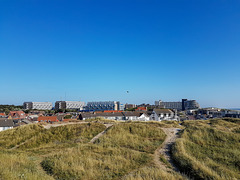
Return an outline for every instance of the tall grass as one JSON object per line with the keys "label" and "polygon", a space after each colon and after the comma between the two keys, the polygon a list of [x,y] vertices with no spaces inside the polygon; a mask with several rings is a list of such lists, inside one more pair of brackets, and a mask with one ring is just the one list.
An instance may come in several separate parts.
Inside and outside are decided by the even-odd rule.
{"label": "tall grass", "polygon": [[37,159],[32,157],[28,157],[27,155],[21,154],[8,153],[4,152],[0,152],[0,179],[3,180],[26,179],[24,180],[35,180],[40,179],[38,180],[43,180],[47,179],[48,180],[52,180],[53,178],[45,173],[41,167],[36,163]]}
{"label": "tall grass", "polygon": [[0,147],[3,148],[11,148],[24,142],[34,136],[35,136],[44,131],[44,129],[41,125],[35,124],[31,124],[29,125],[21,126],[16,128],[7,130],[0,132]]}
{"label": "tall grass", "polygon": [[123,180],[180,180],[185,179],[184,177],[174,172],[170,172],[163,170],[158,167],[157,167],[154,165],[148,165],[150,166],[145,166],[136,170],[125,177],[124,176]]}
{"label": "tall grass", "polygon": [[234,131],[237,128],[239,128],[239,121],[235,122],[236,123],[229,121],[216,119],[211,121],[187,121],[183,124],[187,127],[186,128],[181,136],[181,138],[177,140],[173,150],[173,154],[176,161],[180,167],[186,174],[190,174],[193,178],[202,179],[240,179],[240,135]]}
{"label": "tall grass", "polygon": [[94,144],[81,144],[76,148],[72,148],[58,154],[45,159],[42,164],[45,170],[56,178],[63,179],[118,179],[136,169],[151,163],[153,155],[152,154],[157,147],[163,142],[165,135],[160,128],[152,126],[148,126],[144,124],[125,123],[123,124],[117,124],[112,128]]}
{"label": "tall grass", "polygon": [[122,123],[115,126],[108,131],[105,136],[104,136],[97,141],[97,143],[99,143],[104,147],[123,147],[143,152],[152,153],[157,149],[157,148],[164,140],[166,136],[164,132],[159,128],[153,125],[148,125],[140,123]]}
{"label": "tall grass", "polygon": [[52,143],[59,144],[71,142],[69,143],[75,143],[79,142],[84,143],[88,142],[95,136],[106,128],[103,124],[95,123],[89,123],[87,124],[78,124],[61,126],[57,127],[53,127],[47,130],[47,129],[44,130],[40,133],[33,137],[25,143],[19,147],[21,148],[19,149],[25,149],[34,148],[46,145]]}

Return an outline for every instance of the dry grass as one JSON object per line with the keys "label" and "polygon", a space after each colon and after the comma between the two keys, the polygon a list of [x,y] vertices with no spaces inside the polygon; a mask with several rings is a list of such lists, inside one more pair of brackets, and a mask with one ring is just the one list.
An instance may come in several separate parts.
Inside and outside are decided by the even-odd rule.
{"label": "dry grass", "polygon": [[3,148],[11,148],[15,146],[20,144],[44,131],[44,128],[40,125],[36,124],[32,124],[30,125],[26,125],[22,126],[12,129],[7,130],[2,132],[0,132],[0,147]]}
{"label": "dry grass", "polygon": [[119,179],[134,170],[148,165],[152,161],[153,157],[152,152],[163,142],[165,135],[161,129],[152,125],[148,126],[146,124],[132,123],[122,123],[114,126],[94,144],[81,144],[76,148],[72,148],[65,152],[63,152],[45,159],[42,164],[45,169],[56,178],[65,179]]}
{"label": "dry grass", "polygon": [[[22,126],[11,130],[7,130],[0,133],[0,142],[1,146],[0,157],[0,164],[3,168],[0,168],[0,179],[44,179],[118,179],[122,178],[130,180],[131,179],[182,179],[182,177],[172,172],[167,172],[156,167],[153,163],[153,153],[162,143],[166,136],[160,127],[173,127],[178,126],[178,122],[132,122],[120,123],[109,120],[98,119],[96,124],[96,119],[86,124],[78,124],[55,127],[49,129],[45,129],[38,124]],[[102,137],[93,144],[88,143],[90,139],[102,131],[106,128],[102,123],[108,123],[115,124]],[[15,150],[9,148],[18,146]]]}
{"label": "dry grass", "polygon": [[52,177],[46,174],[40,166],[36,163],[37,159],[33,157],[30,157],[26,155],[22,154],[8,153],[4,152],[0,152],[0,179],[3,180],[23,179],[30,180],[35,180],[40,179],[45,180],[45,179],[49,180],[53,179]]}
{"label": "dry grass", "polygon": [[139,169],[134,172],[131,173],[122,179],[127,180],[181,180],[185,179],[185,178],[178,174],[174,172],[168,172],[164,170],[160,169],[157,167],[153,165],[148,165],[150,166],[145,166]]}
{"label": "dry grass", "polygon": [[105,127],[103,124],[95,123],[90,123],[86,124],[80,124],[68,125],[55,127],[50,128],[49,130],[45,129],[40,133],[33,137],[25,143],[19,147],[21,148],[19,149],[26,149],[40,147],[50,143],[55,145],[59,144],[68,143],[80,143],[78,142],[84,143],[89,142],[92,138],[105,129]]}
{"label": "dry grass", "polygon": [[186,174],[190,174],[193,178],[200,179],[240,179],[240,134],[235,131],[238,127],[239,130],[239,124],[240,120],[233,120],[235,121],[226,120],[214,119],[216,120],[204,121],[187,121],[183,124],[187,127],[186,128],[181,136],[181,138],[176,141],[173,152],[175,159],[178,163],[180,167]]}

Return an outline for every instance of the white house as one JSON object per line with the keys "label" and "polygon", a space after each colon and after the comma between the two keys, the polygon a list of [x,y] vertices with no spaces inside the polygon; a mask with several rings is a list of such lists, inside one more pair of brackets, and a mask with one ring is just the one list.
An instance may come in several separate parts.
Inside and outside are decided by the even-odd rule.
{"label": "white house", "polygon": [[168,109],[154,109],[151,116],[150,115],[150,120],[162,121],[163,120],[178,120],[178,116],[177,116],[176,112],[173,111]]}
{"label": "white house", "polygon": [[4,118],[0,118],[0,131],[1,131],[13,128],[13,120],[8,119]]}

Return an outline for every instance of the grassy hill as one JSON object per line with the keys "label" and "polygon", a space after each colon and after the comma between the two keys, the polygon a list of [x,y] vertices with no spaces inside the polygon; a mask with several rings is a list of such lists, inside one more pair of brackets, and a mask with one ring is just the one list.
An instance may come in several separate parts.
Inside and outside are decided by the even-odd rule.
{"label": "grassy hill", "polygon": [[187,128],[182,132],[181,138],[177,139],[176,143],[173,150],[173,154],[176,161],[181,169],[195,179],[240,179],[240,120],[228,119],[214,119],[216,120],[202,121],[186,121],[183,125]]}
{"label": "grassy hill", "polygon": [[[154,161],[154,153],[162,144],[166,137],[166,135],[161,128],[179,128],[178,122],[129,122],[121,123],[114,121],[103,120],[99,119],[80,124],[72,124],[45,129],[42,125],[38,124],[27,125],[0,132],[0,179],[23,179],[32,180],[36,179],[40,180],[51,179],[116,179],[137,180],[160,179],[186,179],[185,176],[172,170],[167,170],[160,167]],[[184,128],[172,151],[175,162],[183,173],[188,175],[193,179],[239,179],[240,165],[240,135],[240,120],[228,119],[218,119],[220,120],[202,121],[184,121],[182,128]],[[107,131],[102,136],[93,143],[89,143],[91,139],[100,133]],[[158,157],[161,161],[170,167],[168,163],[164,157]],[[107,129],[104,123],[110,123],[114,125]]]}

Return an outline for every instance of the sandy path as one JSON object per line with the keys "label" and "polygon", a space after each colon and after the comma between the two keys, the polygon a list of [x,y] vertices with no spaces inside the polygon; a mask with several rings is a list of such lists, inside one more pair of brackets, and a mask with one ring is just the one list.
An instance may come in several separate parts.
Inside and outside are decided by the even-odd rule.
{"label": "sandy path", "polygon": [[111,126],[112,128],[113,124],[103,124],[107,127],[106,128],[105,130],[101,132],[97,135],[91,139],[89,143],[93,143],[96,142],[97,138],[98,139],[106,133],[110,128]]}
{"label": "sandy path", "polygon": [[[162,168],[160,169],[169,170],[173,170],[177,172],[180,172],[176,166],[174,165],[173,160],[171,156],[171,148],[175,141],[178,136],[178,132],[182,130],[178,128],[162,128],[162,129],[165,133],[167,136],[165,140],[161,146],[155,151],[154,156],[154,160],[155,164]],[[172,167],[172,169],[170,168],[165,164],[161,161],[160,160],[160,155],[162,155],[169,163]]]}
{"label": "sandy path", "polygon": [[50,129],[51,127],[55,127],[67,125],[76,124],[85,124],[90,122],[67,122],[65,123],[53,124],[41,125],[46,129]]}

